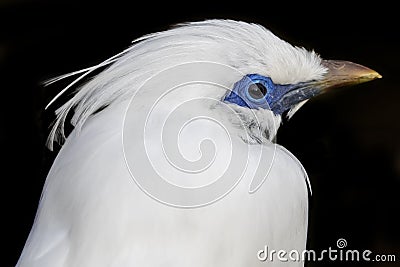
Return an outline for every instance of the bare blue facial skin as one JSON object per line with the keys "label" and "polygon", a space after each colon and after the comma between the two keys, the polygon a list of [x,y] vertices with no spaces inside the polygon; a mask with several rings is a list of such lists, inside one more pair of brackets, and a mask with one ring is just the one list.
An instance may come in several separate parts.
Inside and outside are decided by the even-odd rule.
{"label": "bare blue facial skin", "polygon": [[276,115],[280,115],[284,112],[303,100],[305,100],[317,95],[321,92],[317,87],[313,87],[311,83],[284,84],[284,85],[276,84],[268,77],[257,74],[250,74],[245,76],[240,80],[234,84],[233,88],[230,93],[226,95],[223,101],[236,104],[240,106],[247,107],[253,109],[269,109]]}

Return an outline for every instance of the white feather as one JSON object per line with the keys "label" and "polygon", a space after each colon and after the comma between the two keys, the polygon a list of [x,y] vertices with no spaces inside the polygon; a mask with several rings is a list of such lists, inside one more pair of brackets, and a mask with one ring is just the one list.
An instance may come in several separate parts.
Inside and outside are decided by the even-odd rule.
{"label": "white feather", "polygon": [[[316,54],[286,43],[261,26],[228,20],[212,20],[181,25],[173,29],[139,38],[132,46],[121,53],[95,66],[60,77],[50,82],[77,74],[82,74],[71,86],[95,70],[107,66],[101,73],[80,87],[74,96],[57,111],[57,119],[49,138],[49,146],[64,135],[63,125],[70,110],[74,110],[72,124],[77,127],[66,140],[48,175],[35,222],[17,267],[39,267],[164,266],[266,266],[257,259],[257,252],[267,244],[271,249],[304,250],[306,244],[308,200],[305,171],[297,159],[284,148],[271,143],[280,124],[280,117],[267,110],[252,111],[233,105],[210,104],[205,99],[221,100],[226,93],[224,90],[212,90],[210,85],[190,86],[180,93],[161,99],[146,127],[152,130],[144,137],[152,147],[146,156],[154,157],[154,162],[162,162],[166,160],[160,148],[155,130],[166,121],[164,117],[170,108],[176,109],[188,99],[204,98],[176,116],[176,123],[194,116],[200,111],[218,119],[229,131],[231,145],[236,147],[235,153],[249,155],[242,179],[226,196],[213,204],[194,209],[181,209],[165,205],[147,196],[132,177],[132,169],[127,155],[132,155],[131,163],[151,178],[152,170],[144,168],[146,161],[140,157],[139,149],[143,144],[140,115],[154,104],[154,99],[163,94],[171,80],[166,75],[151,83],[151,77],[175,66],[181,66],[196,61],[206,65],[211,62],[237,70],[236,74],[228,75],[204,68],[195,75],[212,76],[223,87],[230,88],[244,74],[257,73],[271,77],[275,83],[295,83],[321,78],[326,70],[320,65],[321,59]],[[194,152],[192,148],[204,139],[203,134],[213,137],[217,148],[225,145],[220,129],[211,127],[208,122],[181,132],[187,137],[180,138],[180,152],[193,160],[204,152],[201,146]],[[253,192],[250,187],[262,165],[268,175]],[[207,170],[216,174],[224,168],[218,164]],[[216,152],[216,161],[228,155],[225,150]],[[288,266],[287,262],[274,261],[267,266]],[[290,266],[303,266],[303,262],[290,262]],[[186,76],[179,73],[176,77],[184,79]],[[174,181],[181,183],[183,176]],[[142,87],[146,85],[151,84],[145,91]],[[260,150],[265,158],[258,157]]]}
{"label": "white feather", "polygon": [[307,100],[304,100],[300,102],[290,109],[288,113],[287,114],[287,118],[290,119],[291,119],[291,118],[304,104],[308,102],[309,99],[305,99]]}
{"label": "white feather", "polygon": [[[214,204],[196,209],[182,209],[166,206],[150,198],[137,187],[125,165],[120,131],[125,105],[117,107],[109,107],[110,111],[98,114],[89,119],[79,134],[73,132],[61,150],[48,176],[42,201],[29,239],[17,267],[67,267],[78,266],[89,267],[112,266],[120,267],[133,266],[191,266],[195,267],[212,266],[242,267],[247,266],[286,266],[286,262],[265,263],[258,260],[256,253],[266,245],[273,249],[297,250],[302,251],[306,244],[308,195],[305,181],[306,175],[298,162],[293,160],[290,153],[276,145],[261,145],[267,157],[276,156],[265,185],[252,195],[247,192],[257,161],[250,152],[249,165],[243,179],[233,191],[224,198]],[[291,262],[292,266],[302,266],[303,262]],[[251,150],[257,150],[260,146],[252,145]],[[242,139],[232,140],[239,145]],[[132,139],[132,145],[141,140]]]}
{"label": "white feather", "polygon": [[[326,70],[321,64],[321,58],[313,52],[309,52],[302,48],[295,47],[277,37],[260,25],[228,20],[208,20],[208,21],[189,23],[173,29],[148,35],[134,41],[134,45],[117,55],[93,67],[87,68],[85,72],[62,91],[63,93],[78,81],[97,69],[113,63],[94,79],[88,82],[79,89],[73,98],[56,111],[57,119],[49,136],[48,144],[51,149],[54,141],[62,142],[64,138],[64,122],[70,110],[74,108],[74,114],[71,123],[79,129],[90,115],[94,114],[98,110],[110,104],[120,102],[131,97],[141,85],[151,76],[169,67],[187,62],[198,61],[208,61],[226,64],[245,74],[258,73],[271,77],[275,83],[288,84],[302,82],[321,78]],[[66,75],[55,79],[55,81],[71,75]],[[232,83],[235,82],[236,77],[232,77]],[[81,70],[72,74],[80,74]]]}

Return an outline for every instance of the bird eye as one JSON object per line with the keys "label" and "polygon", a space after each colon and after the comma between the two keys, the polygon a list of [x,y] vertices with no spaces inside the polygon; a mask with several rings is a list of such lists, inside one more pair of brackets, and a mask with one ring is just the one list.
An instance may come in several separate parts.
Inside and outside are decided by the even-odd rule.
{"label": "bird eye", "polygon": [[259,83],[254,83],[250,84],[247,90],[248,90],[248,92],[249,96],[256,100],[258,100],[264,97],[267,93],[267,89],[263,84],[258,82]]}

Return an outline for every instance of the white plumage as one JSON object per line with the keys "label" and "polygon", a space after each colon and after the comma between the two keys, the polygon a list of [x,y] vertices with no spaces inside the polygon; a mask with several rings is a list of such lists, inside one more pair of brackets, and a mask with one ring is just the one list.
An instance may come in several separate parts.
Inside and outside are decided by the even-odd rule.
{"label": "white plumage", "polygon": [[[63,132],[63,124],[68,112],[74,107],[74,116],[71,123],[76,126],[81,126],[91,114],[102,107],[129,99],[142,84],[153,75],[169,67],[187,62],[200,61],[216,62],[230,66],[245,74],[252,73],[260,73],[270,76],[275,83],[287,84],[318,79],[327,71],[321,64],[321,60],[318,55],[313,52],[309,52],[302,48],[295,47],[277,37],[260,25],[228,20],[211,20],[209,21],[184,24],[174,29],[145,36],[134,41],[134,45],[117,55],[93,67],[82,70],[85,76],[98,68],[113,63],[110,67],[80,88],[76,95],[57,111],[59,118],[50,135],[49,142],[50,148],[54,139],[58,137],[56,130]],[[238,80],[238,77],[226,77],[226,85],[229,86]],[[69,76],[70,74],[51,80],[50,83]],[[75,72],[71,75],[79,74],[79,72]]]}
{"label": "white plumage", "polygon": [[[271,77],[274,83],[291,84],[322,79],[327,71],[318,55],[286,43],[261,26],[228,20],[212,20],[182,25],[168,31],[152,34],[136,40],[132,46],[116,56],[96,66],[73,73],[85,76],[97,69],[108,65],[104,71],[80,87],[76,94],[57,111],[58,117],[49,139],[49,145],[63,136],[63,124],[69,111],[74,110],[72,123],[76,128],[66,140],[48,175],[34,224],[17,267],[43,267],[158,266],[275,266],[285,265],[302,266],[303,262],[259,262],[257,252],[267,244],[271,249],[304,250],[306,242],[308,198],[305,172],[296,158],[284,148],[271,143],[281,122],[280,117],[269,110],[252,110],[232,104],[219,105],[226,92],[208,84],[192,85],[163,96],[152,111],[150,118],[143,116],[166,91],[170,81],[208,77],[222,88],[229,88],[245,74],[256,73]],[[164,205],[143,192],[140,182],[132,178],[139,169],[146,175],[153,175],[139,151],[145,141],[154,168],[164,176],[170,175],[174,183],[194,186],[200,181],[212,182],[212,178],[226,171],[224,164],[217,164],[231,155],[226,147],[223,129],[229,134],[229,145],[235,148],[233,156],[245,154],[248,163],[243,170],[243,177],[227,195],[212,204],[194,208],[180,208],[175,205]],[[208,120],[196,123],[180,132],[182,136],[178,141],[179,151],[192,163],[203,156],[204,147],[196,147],[209,136],[216,146],[215,161],[210,168],[195,176],[197,180],[190,180],[191,174],[187,172],[180,175],[177,169],[168,170],[162,145],[172,143],[159,138],[158,130],[163,130],[162,125],[179,125],[203,113],[221,123],[225,128],[216,126]],[[264,182],[258,181],[253,188],[258,190],[250,194],[256,171],[261,167],[268,175]],[[168,113],[171,108],[180,109],[180,104],[199,98],[172,115]],[[182,199],[175,195],[176,201],[195,203],[198,199]],[[175,73],[177,66],[191,66],[192,62],[197,62],[194,68],[184,67]],[[144,133],[140,122],[148,118]],[[207,68],[208,64],[215,64],[217,68]]]}

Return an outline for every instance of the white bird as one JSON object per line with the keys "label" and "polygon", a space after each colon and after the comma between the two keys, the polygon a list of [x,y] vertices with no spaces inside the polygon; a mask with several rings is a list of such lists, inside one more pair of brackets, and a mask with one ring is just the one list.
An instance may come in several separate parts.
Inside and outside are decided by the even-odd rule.
{"label": "white bird", "polygon": [[78,74],[82,74],[66,90],[94,71],[106,66],[102,72],[81,86],[74,96],[57,111],[57,119],[49,138],[49,147],[55,141],[62,141],[64,136],[63,125],[69,112],[73,110],[74,115],[71,121],[75,128],[66,140],[49,173],[43,191],[35,221],[17,265],[19,267],[35,267],[168,266],[303,266],[303,261],[269,259],[265,263],[256,255],[267,246],[270,250],[303,251],[306,245],[308,204],[307,176],[301,164],[289,151],[273,142],[283,114],[293,115],[305,101],[332,88],[381,78],[375,71],[354,63],[343,61],[322,60],[318,54],[285,42],[260,25],[228,20],[209,20],[181,25],[167,31],[151,34],[136,40],[132,46],[119,54],[95,66],[57,78],[50,82]]}

